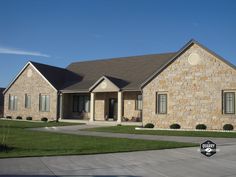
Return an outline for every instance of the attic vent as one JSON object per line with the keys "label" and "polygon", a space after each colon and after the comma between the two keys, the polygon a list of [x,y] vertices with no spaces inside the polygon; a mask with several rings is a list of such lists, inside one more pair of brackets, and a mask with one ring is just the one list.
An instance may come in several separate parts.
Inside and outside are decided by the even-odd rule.
{"label": "attic vent", "polygon": [[196,53],[191,53],[188,58],[188,61],[190,65],[196,65],[200,63],[201,61],[201,60],[200,56]]}
{"label": "attic vent", "polygon": [[106,81],[103,81],[101,84],[101,88],[104,89],[108,86],[107,85]]}
{"label": "attic vent", "polygon": [[27,77],[29,77],[29,79],[32,75],[32,70],[30,69],[28,69],[27,73]]}

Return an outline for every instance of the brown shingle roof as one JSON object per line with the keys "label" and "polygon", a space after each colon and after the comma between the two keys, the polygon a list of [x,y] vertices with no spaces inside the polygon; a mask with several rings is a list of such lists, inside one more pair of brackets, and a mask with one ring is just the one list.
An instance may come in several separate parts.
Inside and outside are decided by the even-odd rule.
{"label": "brown shingle roof", "polygon": [[[34,62],[29,62],[35,66],[40,73],[58,90],[66,91],[71,92],[88,92],[90,87],[94,85],[98,80],[104,76],[114,83],[118,87],[123,90],[139,90],[147,84],[154,78],[174,61],[186,50],[192,45],[195,44],[199,45],[201,47],[233,68],[236,69],[236,66],[230,63],[223,58],[213,52],[196,41],[192,39],[182,48],[178,52],[174,53],[155,54],[149,55],[137,56],[118,58],[89,61],[77,62],[70,64],[66,69]],[[8,87],[4,93],[8,90],[21,73],[18,74],[18,75]]]}
{"label": "brown shingle roof", "polygon": [[69,85],[79,82],[82,79],[78,75],[66,69],[53,66],[39,63],[30,61],[43,76],[58,90],[59,90]]}
{"label": "brown shingle roof", "polygon": [[174,57],[176,53],[166,53],[162,54],[157,54],[138,56],[119,58],[100,60],[89,61],[79,62],[73,63],[68,66],[67,69],[81,76],[81,81],[64,88],[63,90],[83,91],[87,91],[97,80],[103,76],[109,77],[109,79],[113,81],[117,86],[123,90],[139,90],[142,83],[151,75],[157,70],[167,63]]}

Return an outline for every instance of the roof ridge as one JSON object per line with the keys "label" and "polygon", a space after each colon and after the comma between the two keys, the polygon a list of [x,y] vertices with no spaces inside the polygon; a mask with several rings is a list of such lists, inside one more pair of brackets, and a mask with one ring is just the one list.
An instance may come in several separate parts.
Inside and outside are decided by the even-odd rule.
{"label": "roof ridge", "polygon": [[68,65],[70,65],[78,63],[93,62],[103,61],[112,60],[128,59],[132,58],[141,57],[149,56],[160,55],[166,55],[175,54],[178,52],[168,52],[164,53],[150,54],[139,55],[129,56],[124,57],[126,56],[122,57],[114,57],[110,58],[98,59],[86,60],[73,62]]}
{"label": "roof ridge", "polygon": [[34,65],[35,64],[39,64],[45,66],[51,67],[64,70],[67,70],[67,68],[64,68],[60,67],[47,64],[37,62],[33,61],[28,61]]}

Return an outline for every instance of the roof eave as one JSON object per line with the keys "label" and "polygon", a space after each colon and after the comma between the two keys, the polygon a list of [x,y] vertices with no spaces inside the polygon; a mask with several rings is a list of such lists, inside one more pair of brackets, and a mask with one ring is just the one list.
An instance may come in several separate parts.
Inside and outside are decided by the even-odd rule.
{"label": "roof eave", "polygon": [[31,61],[28,61],[25,65],[16,76],[10,83],[6,88],[3,93],[4,95],[14,83],[16,81],[26,68],[27,66],[31,65],[35,70],[48,84],[56,91],[58,90],[46,79],[46,78],[33,64]]}

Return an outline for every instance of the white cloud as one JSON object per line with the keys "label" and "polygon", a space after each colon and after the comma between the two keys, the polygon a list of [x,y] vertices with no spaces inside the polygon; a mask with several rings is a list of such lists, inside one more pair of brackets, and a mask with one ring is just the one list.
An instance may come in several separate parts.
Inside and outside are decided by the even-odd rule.
{"label": "white cloud", "polygon": [[37,56],[46,57],[50,57],[50,55],[44,54],[40,52],[36,51],[29,51],[18,49],[10,48],[0,47],[0,54],[7,54],[22,55]]}

